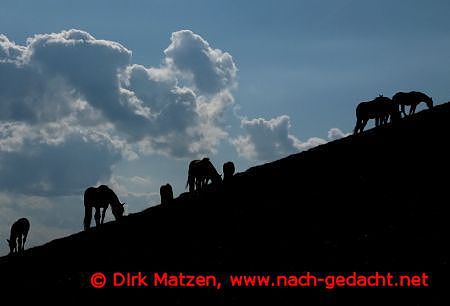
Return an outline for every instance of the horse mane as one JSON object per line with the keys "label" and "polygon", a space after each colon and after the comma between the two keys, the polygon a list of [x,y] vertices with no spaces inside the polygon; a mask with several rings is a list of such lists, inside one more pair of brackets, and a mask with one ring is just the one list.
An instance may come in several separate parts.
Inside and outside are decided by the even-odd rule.
{"label": "horse mane", "polygon": [[389,102],[392,100],[390,98],[382,95],[380,95],[373,100],[372,101],[382,102],[380,101]]}
{"label": "horse mane", "polygon": [[102,188],[108,195],[110,202],[111,207],[112,209],[122,205],[118,197],[115,192],[106,185],[101,185],[97,188],[99,189]]}
{"label": "horse mane", "polygon": [[419,91],[414,91],[410,92],[410,94],[414,94],[414,95],[423,99],[429,100],[430,98],[431,100],[431,97],[424,93]]}
{"label": "horse mane", "polygon": [[210,169],[212,173],[211,179],[213,179],[217,181],[213,183],[218,183],[216,182],[221,181],[221,176],[218,172],[216,168],[214,166],[210,161],[208,157],[207,159],[207,162],[208,166]]}

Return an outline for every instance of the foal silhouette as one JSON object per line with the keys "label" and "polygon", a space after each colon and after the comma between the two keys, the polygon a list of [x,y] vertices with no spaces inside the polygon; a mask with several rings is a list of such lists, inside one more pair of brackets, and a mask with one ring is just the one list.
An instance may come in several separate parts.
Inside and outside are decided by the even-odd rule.
{"label": "foal silhouette", "polygon": [[30,223],[28,219],[24,218],[20,218],[11,226],[10,239],[7,239],[10,249],[10,254],[23,252],[22,251],[24,250],[24,246],[26,241],[30,226]]}
{"label": "foal silhouette", "polygon": [[[123,215],[124,211],[124,203],[120,203],[120,202],[116,194],[108,186],[104,185],[100,185],[99,187],[90,187],[85,190],[84,195],[85,216],[84,219],[84,229],[86,230],[90,228],[90,226],[92,215],[92,209],[95,208],[95,216],[94,214],[95,222],[97,227],[104,222],[105,214],[107,209],[109,205],[111,205],[111,209],[114,216],[116,220],[120,219]],[[100,209],[102,209],[101,218],[100,217]]]}

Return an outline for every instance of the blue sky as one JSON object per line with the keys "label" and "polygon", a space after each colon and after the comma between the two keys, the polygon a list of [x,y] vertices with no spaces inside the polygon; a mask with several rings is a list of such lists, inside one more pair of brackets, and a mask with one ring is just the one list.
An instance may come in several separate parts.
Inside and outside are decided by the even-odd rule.
{"label": "blue sky", "polygon": [[[168,182],[173,185],[176,194],[183,193],[188,160],[208,154],[218,169],[226,160],[234,160],[238,171],[341,137],[352,130],[355,122],[354,108],[358,102],[371,99],[379,94],[391,96],[398,91],[421,90],[431,95],[437,104],[449,100],[450,36],[450,1],[174,1],[14,1],[0,2],[0,88],[0,238],[6,238],[11,223],[19,217],[28,216],[32,224],[29,243],[34,246],[55,237],[82,230],[82,190],[91,185],[106,183],[114,187],[120,198],[128,203],[127,212],[136,212],[158,202],[159,185]],[[6,252],[6,243],[0,243],[0,254]]]}

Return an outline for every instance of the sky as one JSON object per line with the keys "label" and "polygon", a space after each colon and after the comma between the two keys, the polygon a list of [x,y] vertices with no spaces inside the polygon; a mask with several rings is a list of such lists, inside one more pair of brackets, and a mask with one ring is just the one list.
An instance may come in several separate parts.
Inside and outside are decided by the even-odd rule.
{"label": "sky", "polygon": [[159,186],[170,182],[176,195],[185,191],[188,162],[208,155],[220,173],[224,162],[232,159],[238,172],[345,136],[352,131],[355,123],[355,105],[382,94],[390,97],[398,91],[422,91],[432,96],[437,105],[450,100],[450,1],[424,1],[404,0],[394,1],[306,0],[256,1],[173,0],[147,1],[17,1],[1,0],[0,5],[0,242],[0,255],[6,254],[10,226],[17,218],[26,217],[32,222],[27,246],[33,246],[82,230],[83,208],[83,191],[90,186],[108,184],[126,204],[126,213],[137,212],[159,203]]}

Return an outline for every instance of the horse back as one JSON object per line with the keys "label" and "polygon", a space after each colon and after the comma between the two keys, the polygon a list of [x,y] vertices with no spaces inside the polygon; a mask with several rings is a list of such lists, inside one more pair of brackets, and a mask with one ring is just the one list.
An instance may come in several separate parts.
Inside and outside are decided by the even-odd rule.
{"label": "horse back", "polygon": [[367,101],[359,103],[356,109],[357,118],[366,118],[371,119],[394,112],[396,108],[396,104],[392,100],[387,97],[379,97],[371,101]]}
{"label": "horse back", "polygon": [[408,95],[408,93],[404,92],[397,92],[397,93],[393,95],[393,99],[396,98],[402,97]]}
{"label": "horse back", "polygon": [[393,95],[392,100],[396,102],[397,103],[401,103],[408,100],[414,95],[413,92],[399,92]]}
{"label": "horse back", "polygon": [[422,92],[417,91],[414,91],[410,92],[410,95],[414,96],[415,99],[422,101],[426,101],[430,99],[431,99],[428,95]]}
{"label": "horse back", "polygon": [[30,225],[29,220],[26,218],[20,218],[12,225],[11,229],[11,233],[16,236],[21,235],[19,234],[27,235],[28,231],[29,231]]}
{"label": "horse back", "polygon": [[203,165],[203,160],[193,160],[189,163],[189,167],[188,174],[193,175],[197,175],[202,171]]}
{"label": "horse back", "polygon": [[191,169],[197,166],[201,161],[202,160],[192,160],[189,164],[189,169]]}
{"label": "horse back", "polygon": [[376,105],[374,101],[363,101],[358,104],[356,110],[356,114],[358,118],[369,117],[373,112],[377,110],[376,107]]}
{"label": "horse back", "polygon": [[85,190],[84,195],[84,201],[85,203],[94,200],[96,196],[97,192],[97,188],[93,187],[89,187]]}
{"label": "horse back", "polygon": [[107,189],[103,188],[99,188],[102,186],[98,187],[90,187],[85,190],[84,195],[84,205],[87,206],[92,206],[92,205],[96,206],[100,205],[101,206],[106,202],[109,197],[109,193],[108,192],[109,188],[105,186]]}
{"label": "horse back", "polygon": [[85,190],[84,195],[84,197],[88,197],[96,193],[97,189],[96,187],[89,187]]}

